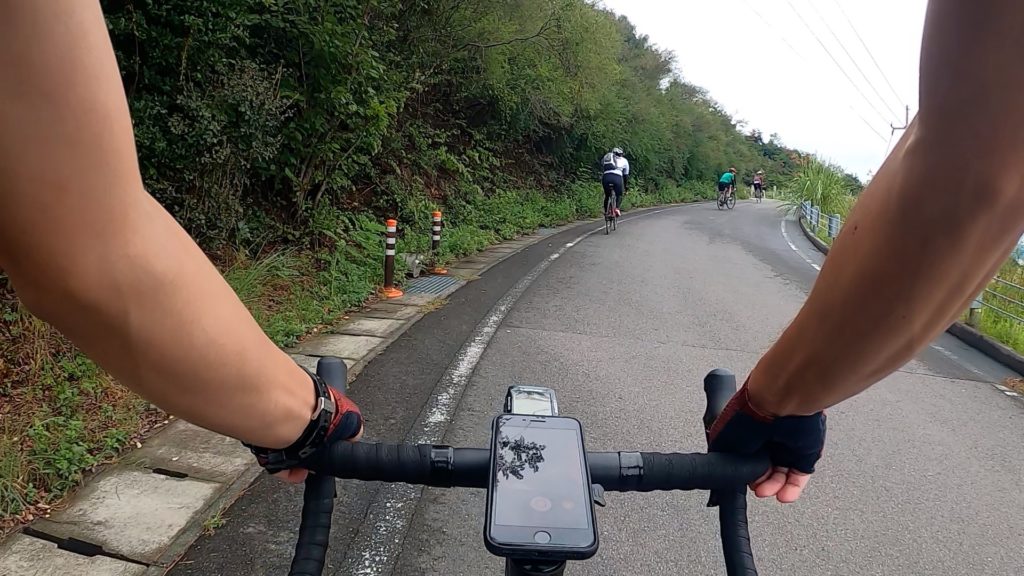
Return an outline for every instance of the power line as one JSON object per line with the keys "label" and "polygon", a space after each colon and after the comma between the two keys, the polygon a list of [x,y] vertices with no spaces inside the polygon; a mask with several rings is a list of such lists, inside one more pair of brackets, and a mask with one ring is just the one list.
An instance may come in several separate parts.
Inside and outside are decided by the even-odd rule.
{"label": "power line", "polygon": [[[774,30],[778,36],[787,46],[791,51],[809,65],[812,65],[807,59],[805,55],[796,49],[779,30],[746,0],[743,1],[749,9],[770,28]],[[883,141],[887,140],[863,115],[847,102],[849,108],[865,125],[870,130],[874,133]]]}
{"label": "power line", "polygon": [[762,14],[753,7],[748,0],[743,0],[749,9],[753,12],[769,27],[776,31],[780,39],[797,55],[806,61],[802,53],[799,52],[788,40],[785,35],[781,34]]}
{"label": "power line", "polygon": [[787,3],[793,12],[798,18],[826,53],[844,76],[868,104],[879,116],[884,122],[889,123],[890,121],[874,104],[864,93],[858,85],[852,79],[827,47],[802,16],[792,3],[791,0],[787,0]]}
{"label": "power line", "polygon": [[881,75],[898,102],[905,102],[900,96],[893,86],[875,58],[854,24],[845,11],[838,0],[833,0],[842,15],[869,56],[875,67]]}
{"label": "power line", "polygon": [[850,109],[861,119],[868,128],[878,136],[881,140],[885,140],[885,138],[878,130],[873,127],[867,119],[862,115],[851,105],[849,105]]}
{"label": "power line", "polygon": [[818,9],[813,1],[809,3],[828,31],[832,36],[853,64],[856,69],[867,83],[874,93],[885,106],[897,119],[900,115],[892,108],[886,100],[879,92],[872,81],[863,71],[855,59]]}

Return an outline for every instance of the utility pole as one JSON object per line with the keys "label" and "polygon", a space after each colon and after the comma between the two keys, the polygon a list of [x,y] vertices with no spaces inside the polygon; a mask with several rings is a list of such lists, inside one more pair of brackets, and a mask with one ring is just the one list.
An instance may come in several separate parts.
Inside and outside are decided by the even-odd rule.
{"label": "utility pole", "polygon": [[888,142],[886,146],[886,155],[887,157],[895,135],[895,131],[902,131],[907,129],[909,125],[909,105],[905,105],[905,121],[903,126],[896,126],[890,123],[891,131],[890,137]]}
{"label": "utility pole", "polygon": [[891,129],[893,134],[898,130],[906,130],[909,125],[909,104],[905,108],[905,122],[903,126],[897,126],[890,124]]}

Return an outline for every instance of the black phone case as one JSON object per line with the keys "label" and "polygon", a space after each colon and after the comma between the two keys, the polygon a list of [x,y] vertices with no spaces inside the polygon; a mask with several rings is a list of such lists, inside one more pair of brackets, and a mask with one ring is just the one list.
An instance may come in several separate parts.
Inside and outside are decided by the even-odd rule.
{"label": "black phone case", "polygon": [[[585,560],[591,558],[597,553],[599,546],[599,534],[592,493],[589,501],[594,537],[593,545],[585,548],[549,546],[542,550],[521,546],[505,544],[493,541],[490,533],[493,497],[493,473],[495,465],[497,426],[498,419],[510,415],[502,414],[492,418],[490,448],[491,452],[488,477],[484,530],[484,540],[485,548],[493,555],[512,559],[527,560],[555,561],[572,560]],[[580,423],[580,438],[586,464],[586,450],[585,439],[582,433],[582,426]],[[585,468],[587,486],[592,486],[588,464]],[[574,418],[558,416],[557,418],[569,418],[575,420]]]}

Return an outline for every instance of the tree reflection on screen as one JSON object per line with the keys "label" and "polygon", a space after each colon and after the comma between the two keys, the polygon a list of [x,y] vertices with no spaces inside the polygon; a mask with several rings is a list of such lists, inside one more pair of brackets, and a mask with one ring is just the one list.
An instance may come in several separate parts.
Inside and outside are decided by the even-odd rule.
{"label": "tree reflection on screen", "polygon": [[498,441],[497,445],[496,466],[497,471],[503,475],[506,480],[511,476],[519,480],[524,478],[523,473],[528,466],[534,473],[539,472],[539,466],[544,460],[543,452],[547,446],[533,442],[529,442],[521,435],[513,439],[502,431],[505,421],[498,421]]}

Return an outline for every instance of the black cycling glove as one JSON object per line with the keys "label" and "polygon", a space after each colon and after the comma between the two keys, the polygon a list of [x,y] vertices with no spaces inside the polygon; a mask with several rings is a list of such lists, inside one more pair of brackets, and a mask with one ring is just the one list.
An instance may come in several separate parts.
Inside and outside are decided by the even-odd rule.
{"label": "black cycling glove", "polygon": [[300,437],[289,447],[277,450],[262,448],[246,444],[256,457],[259,462],[270,474],[294,468],[303,468],[305,463],[323,449],[337,442],[349,440],[358,436],[363,426],[363,420],[359,409],[354,402],[341,392],[329,386],[318,376],[308,371],[317,398],[316,407],[309,424]]}
{"label": "black cycling glove", "polygon": [[789,468],[808,474],[813,473],[823,450],[826,432],[826,418],[823,411],[807,416],[791,416],[773,417],[760,412],[750,404],[747,385],[745,384],[728,403],[709,431],[709,451],[743,454],[755,454],[765,450],[774,466]]}

